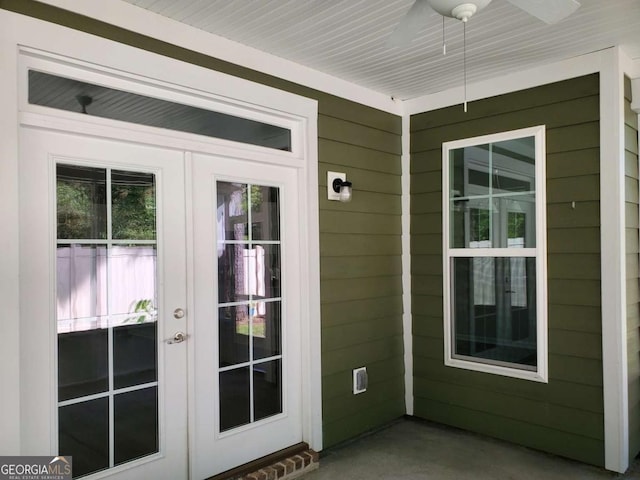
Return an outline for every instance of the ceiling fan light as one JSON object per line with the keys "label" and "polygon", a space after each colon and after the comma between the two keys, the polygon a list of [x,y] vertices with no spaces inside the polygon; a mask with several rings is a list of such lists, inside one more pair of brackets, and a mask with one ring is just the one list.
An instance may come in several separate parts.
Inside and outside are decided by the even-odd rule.
{"label": "ceiling fan light", "polygon": [[490,0],[438,0],[426,0],[433,10],[444,16],[461,20],[466,21],[474,14],[478,12],[488,5],[492,1]]}
{"label": "ceiling fan light", "polygon": [[477,6],[472,3],[464,3],[453,8],[451,12],[452,16],[466,23],[470,17],[477,12]]}

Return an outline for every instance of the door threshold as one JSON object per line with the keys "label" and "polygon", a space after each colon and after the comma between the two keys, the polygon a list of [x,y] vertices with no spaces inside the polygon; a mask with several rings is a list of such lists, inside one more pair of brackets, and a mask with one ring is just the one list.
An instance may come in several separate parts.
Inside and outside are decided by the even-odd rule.
{"label": "door threshold", "polygon": [[291,480],[296,478],[319,467],[319,458],[318,453],[310,449],[307,443],[300,443],[279,451],[206,479],[209,480]]}

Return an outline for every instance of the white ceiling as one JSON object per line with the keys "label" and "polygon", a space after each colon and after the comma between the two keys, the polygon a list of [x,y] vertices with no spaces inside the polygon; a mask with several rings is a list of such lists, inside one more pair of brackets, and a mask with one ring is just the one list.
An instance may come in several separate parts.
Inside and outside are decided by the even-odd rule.
{"label": "white ceiling", "polygon": [[[462,54],[462,22],[447,18],[445,24],[447,55],[442,55],[442,17],[433,15],[413,42],[405,47],[389,47],[386,42],[393,29],[412,5],[414,0],[124,0],[129,3],[172,19],[334,76],[389,96],[405,100],[463,85]],[[640,59],[640,0],[580,0],[582,6],[570,17],[555,25],[547,25],[503,0],[494,0],[491,4],[471,19],[467,26],[467,81],[474,82],[619,45],[632,59]]]}

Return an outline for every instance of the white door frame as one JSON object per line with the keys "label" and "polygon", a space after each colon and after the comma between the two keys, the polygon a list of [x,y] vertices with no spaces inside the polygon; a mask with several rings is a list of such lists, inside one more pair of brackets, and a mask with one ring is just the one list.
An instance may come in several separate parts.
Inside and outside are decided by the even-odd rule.
{"label": "white door frame", "polygon": [[[320,334],[317,123],[317,101],[306,98],[42,21],[0,10],[0,75],[3,87],[0,91],[0,130],[3,136],[0,145],[0,221],[5,231],[0,244],[3,252],[0,272],[0,284],[14,287],[0,289],[0,299],[5,316],[0,332],[10,340],[0,354],[0,382],[13,388],[3,388],[0,426],[4,434],[0,440],[0,454],[21,453],[20,372],[29,367],[21,346],[29,340],[20,330],[20,293],[15,286],[19,277],[18,198],[18,126],[22,124],[185,150],[249,158],[254,161],[296,167],[300,190],[301,257],[309,259],[300,269],[302,295],[304,320],[301,326],[303,438],[314,450],[322,450]],[[28,104],[25,91],[26,73],[24,61],[42,68],[53,65],[58,73],[86,80],[128,90],[270,123],[292,129],[292,152],[287,152],[177,132],[159,134],[157,129],[92,117],[78,120],[73,113],[52,110]]]}

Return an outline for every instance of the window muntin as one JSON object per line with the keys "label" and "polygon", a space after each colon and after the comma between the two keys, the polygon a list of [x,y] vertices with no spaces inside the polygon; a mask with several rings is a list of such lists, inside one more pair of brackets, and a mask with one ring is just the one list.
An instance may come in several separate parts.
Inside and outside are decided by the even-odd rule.
{"label": "window muntin", "polygon": [[284,319],[281,273],[282,268],[281,206],[280,188],[271,186],[217,181],[217,215],[218,295],[219,316],[218,321],[219,380],[220,402],[219,420],[221,433],[284,412],[282,373],[286,360],[282,346]]}
{"label": "window muntin", "polygon": [[[535,247],[535,222],[529,220],[529,235],[520,242],[509,242],[507,218],[503,218],[506,211],[523,214],[525,221],[535,200],[535,144],[533,136],[499,142],[479,144],[449,150],[449,167],[450,171],[449,200],[447,204],[451,215],[450,248],[512,248]],[[479,241],[478,235],[487,235]],[[474,215],[467,215],[471,211],[475,211]]]}
{"label": "window muntin", "polygon": [[60,163],[56,165],[56,300],[58,415],[58,448],[74,457],[74,475],[80,477],[160,452],[160,440],[158,347],[157,272],[156,177],[154,173]]}
{"label": "window muntin", "polygon": [[546,276],[544,164],[544,126],[505,133],[451,142],[443,144],[444,267],[445,361],[447,365],[546,382]]}

